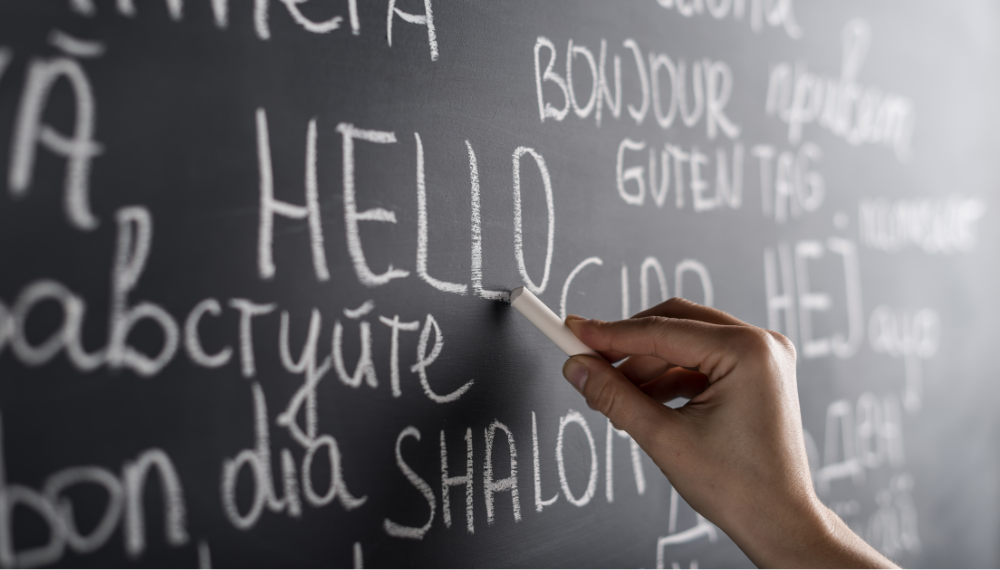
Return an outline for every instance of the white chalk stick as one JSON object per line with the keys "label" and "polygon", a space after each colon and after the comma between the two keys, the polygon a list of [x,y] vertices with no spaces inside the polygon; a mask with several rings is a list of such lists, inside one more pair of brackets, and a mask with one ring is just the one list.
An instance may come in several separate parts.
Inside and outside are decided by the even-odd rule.
{"label": "white chalk stick", "polygon": [[581,342],[561,319],[532,293],[523,287],[519,287],[512,290],[510,294],[511,305],[516,309],[569,356],[584,355],[599,357],[598,353]]}

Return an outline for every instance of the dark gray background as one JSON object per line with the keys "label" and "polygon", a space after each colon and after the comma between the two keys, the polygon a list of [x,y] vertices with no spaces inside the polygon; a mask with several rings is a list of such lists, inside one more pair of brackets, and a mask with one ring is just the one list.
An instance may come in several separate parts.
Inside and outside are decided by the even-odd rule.
{"label": "dark gray background", "polygon": [[[794,3],[794,13],[805,37],[792,40],[780,27],[753,31],[747,18],[685,17],[650,0],[645,2],[434,3],[439,61],[429,59],[425,29],[397,19],[391,49],[385,31],[385,2],[360,2],[361,35],[350,35],[346,2],[308,2],[301,9],[317,21],[342,13],[344,27],[325,35],[306,32],[279,2],[270,2],[271,40],[263,41],[255,33],[250,2],[232,2],[225,30],[214,24],[209,2],[188,0],[180,23],[170,19],[164,2],[142,2],[134,19],[97,0],[93,17],[72,13],[65,2],[6,2],[0,9],[0,43],[15,57],[0,81],[0,172],[7,173],[12,127],[30,58],[56,53],[45,39],[53,28],[107,45],[107,54],[82,63],[96,95],[96,136],[106,151],[93,161],[91,205],[102,222],[98,230],[72,229],[61,210],[65,161],[40,150],[31,190],[23,199],[0,196],[0,299],[10,307],[24,286],[39,278],[54,278],[87,299],[87,348],[105,343],[116,212],[121,206],[146,205],[154,219],[154,241],[147,268],[131,298],[163,305],[181,323],[196,302],[214,296],[274,303],[291,315],[293,348],[303,342],[312,307],[323,315],[319,355],[328,355],[334,319],[345,321],[348,367],[358,350],[357,327],[340,313],[371,298],[377,389],[345,387],[331,372],[318,385],[319,431],[336,437],[353,494],[368,496],[367,504],[347,513],[339,504],[305,508],[301,519],[265,511],[255,528],[237,531],[224,515],[218,493],[222,461],[253,445],[251,382],[240,376],[238,361],[212,371],[195,366],[182,350],[153,379],[105,369],[81,375],[62,355],[40,368],[25,367],[8,349],[0,353],[0,409],[6,482],[39,488],[52,473],[73,465],[100,465],[116,472],[145,448],[166,450],[182,479],[191,542],[176,548],[164,544],[160,500],[156,482],[147,489],[147,552],[130,560],[122,548],[120,528],[102,548],[86,556],[67,551],[58,564],[194,566],[200,540],[210,547],[213,565],[226,566],[351,566],[353,543],[360,543],[368,566],[655,566],[657,538],[667,535],[670,486],[648,458],[644,459],[648,490],[636,495],[625,439],[615,439],[615,503],[604,499],[606,421],[587,407],[559,373],[563,356],[505,304],[436,291],[416,277],[415,131],[426,149],[432,276],[468,284],[470,271],[470,184],[466,140],[476,149],[482,188],[484,287],[502,289],[521,285],[513,250],[510,154],[520,145],[544,155],[554,185],[555,240],[550,282],[541,299],[555,308],[568,272],[588,256],[602,257],[604,266],[587,269],[570,288],[569,312],[618,319],[621,313],[620,266],[629,270],[632,311],[640,310],[638,269],[647,256],[657,256],[667,272],[671,295],[674,265],[692,257],[708,266],[718,308],[767,327],[763,250],[781,243],[840,236],[858,243],[865,321],[878,304],[912,312],[930,306],[941,316],[941,343],[936,355],[924,362],[924,409],[903,415],[904,466],[869,470],[863,482],[838,481],[824,501],[841,504],[856,500],[857,512],[844,518],[865,537],[890,479],[909,473],[922,547],[888,552],[905,566],[995,566],[1000,564],[995,352],[1000,281],[995,198],[1000,180],[997,100],[1000,100],[1000,11],[990,2]],[[703,124],[661,130],[650,115],[642,125],[606,114],[600,128],[571,114],[562,122],[539,122],[532,51],[538,35],[552,39],[564,75],[566,42],[571,38],[597,54],[604,37],[611,55],[621,54],[626,102],[637,104],[632,56],[621,44],[634,37],[645,53],[663,52],[690,62],[708,56],[734,69],[734,92],[726,114],[741,126],[746,149],[743,208],[696,214],[673,206],[673,188],[663,209],[625,205],[615,190],[615,153],[622,138],[701,147],[713,156]],[[874,37],[858,82],[911,98],[917,110],[912,159],[902,163],[884,146],[853,146],[812,124],[803,138],[822,147],[826,198],[819,210],[781,225],[761,215],[755,143],[790,149],[784,124],[764,113],[770,65],[795,61],[824,76],[838,76],[841,62],[840,32],[849,19],[863,16]],[[934,256],[912,246],[891,255],[858,242],[858,203],[867,196],[897,200],[960,195],[980,199],[987,206],[973,251]],[[318,119],[318,178],[330,282],[317,282],[312,269],[306,222],[277,218],[274,280],[257,277],[258,171],[254,111],[268,110],[277,197],[302,204],[306,123]],[[867,338],[856,356],[799,361],[799,384],[804,424],[822,451],[826,409],[836,399],[854,403],[864,391],[881,396],[901,393],[904,361],[874,352]],[[537,412],[546,497],[559,490],[553,455],[559,418],[572,408],[583,412],[598,444],[598,492],[585,508],[562,499],[535,513],[531,461],[531,412]],[[359,209],[383,207],[397,212],[398,224],[362,223],[361,235],[371,268],[380,273],[390,263],[412,275],[374,289],[364,288],[355,276],[345,245],[340,123],[395,132],[399,143],[383,147],[357,142]],[[474,387],[456,403],[435,404],[409,371],[418,335],[404,332],[400,344],[403,397],[389,393],[389,329],[377,322],[377,315],[423,321],[428,312],[442,325],[445,349],[430,371],[434,387],[445,393],[474,377]],[[268,399],[275,477],[278,452],[288,447],[299,463],[304,451],[273,420],[301,383],[278,359],[279,312],[256,319],[256,380]],[[482,486],[485,428],[496,418],[512,429],[516,445],[522,521],[514,523],[509,493],[499,493],[494,525],[487,525]],[[460,471],[465,428],[472,428],[475,464],[475,535],[464,531],[463,489],[452,490],[453,527],[445,528],[440,509],[439,432],[447,435],[452,474]],[[384,518],[419,527],[427,519],[427,505],[394,464],[395,437],[408,425],[423,435],[404,443],[405,461],[435,490],[437,511],[430,531],[419,541],[391,538],[381,529]],[[544,203],[536,170],[523,162],[526,267],[537,283],[544,263]],[[704,540],[666,549],[666,564],[751,565],[732,542]],[[237,312],[230,309],[203,324],[206,345],[236,350]],[[580,431],[571,427],[565,448],[571,488],[585,487],[588,450]],[[30,511],[15,510],[13,540],[20,551],[47,539],[44,525]],[[69,89],[57,85],[46,113],[47,122],[69,131],[74,113]],[[815,285],[844,303],[835,255],[816,263]],[[59,311],[40,309],[28,328],[33,340],[58,327]],[[815,317],[818,333],[845,329],[843,311]],[[84,527],[95,522],[99,496],[78,497]],[[506,442],[497,436],[497,478],[507,474]],[[137,346],[159,346],[154,332],[137,330]],[[585,64],[577,59],[578,91],[589,86]],[[694,524],[694,513],[683,504],[678,530]],[[850,223],[842,230],[833,225],[833,213],[845,211]],[[422,3],[399,2],[402,10],[421,13]],[[695,282],[685,282],[692,300],[702,301]]]}

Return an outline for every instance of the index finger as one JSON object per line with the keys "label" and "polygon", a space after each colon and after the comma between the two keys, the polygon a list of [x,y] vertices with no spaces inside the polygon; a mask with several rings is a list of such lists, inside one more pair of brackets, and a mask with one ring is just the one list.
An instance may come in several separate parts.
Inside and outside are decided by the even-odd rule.
{"label": "index finger", "polygon": [[723,325],[733,325],[752,326],[721,310],[699,304],[680,297],[673,297],[659,304],[635,314],[630,318],[635,319],[653,316],[667,317],[700,321],[708,323]]}
{"label": "index finger", "polygon": [[712,382],[730,371],[745,348],[759,347],[765,333],[755,327],[740,325],[722,325],[693,320],[662,317],[645,317],[613,322],[574,320],[566,322],[581,341],[599,352],[652,356],[683,367],[694,368],[707,375]]}
{"label": "index finger", "polygon": [[[721,325],[748,326],[753,326],[721,310],[699,304],[680,297],[674,297],[634,315],[630,319],[639,319],[647,317],[665,317],[692,320]],[[599,350],[604,358],[612,362],[616,362],[630,355],[618,352]]]}

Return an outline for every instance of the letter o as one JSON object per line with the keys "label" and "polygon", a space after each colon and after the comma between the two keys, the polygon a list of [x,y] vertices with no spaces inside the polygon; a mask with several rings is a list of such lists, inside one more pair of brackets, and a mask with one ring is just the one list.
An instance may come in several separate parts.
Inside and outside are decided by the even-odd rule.
{"label": "letter o", "polygon": [[[521,146],[513,152],[513,185],[515,254],[519,272],[527,288],[537,295],[543,293],[548,283],[552,263],[554,242],[554,203],[551,180],[544,158],[533,149]],[[546,254],[543,275],[540,283],[537,286],[527,273],[523,251],[521,192],[520,170],[522,157],[528,153],[535,161],[541,176],[546,201],[548,226],[547,231]]]}
{"label": "letter o", "polygon": [[[556,450],[556,455],[560,484],[567,501],[579,507],[586,506],[595,494],[598,474],[597,455],[594,438],[584,417],[578,411],[570,410],[568,414],[560,418]],[[582,428],[587,439],[591,457],[589,478],[586,490],[580,498],[574,497],[568,483],[565,466],[564,453],[564,429],[571,423],[576,423]]]}
{"label": "letter o", "polygon": [[[103,546],[118,525],[124,510],[124,493],[122,485],[116,476],[106,469],[94,466],[65,469],[49,477],[44,486],[44,495],[54,507],[59,517],[68,543],[73,550],[82,554],[92,552]],[[104,513],[99,522],[88,535],[82,535],[76,526],[72,504],[69,498],[59,496],[66,488],[87,483],[95,484],[104,488],[108,494],[108,498]]]}

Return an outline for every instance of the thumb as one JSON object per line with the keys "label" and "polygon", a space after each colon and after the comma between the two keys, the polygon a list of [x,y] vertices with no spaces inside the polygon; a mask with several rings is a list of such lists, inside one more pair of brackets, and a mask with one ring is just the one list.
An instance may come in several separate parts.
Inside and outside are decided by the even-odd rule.
{"label": "thumb", "polygon": [[605,360],[585,355],[577,355],[567,360],[563,368],[563,373],[567,380],[583,394],[589,406],[605,415],[616,428],[624,430],[642,447],[655,444],[654,438],[666,428],[674,440],[682,428],[682,419],[676,411],[659,403],[644,393]]}

